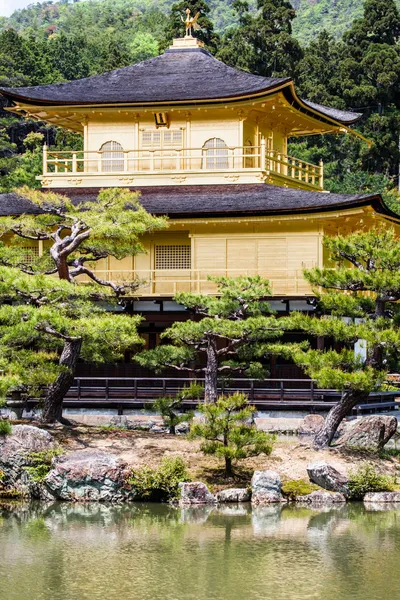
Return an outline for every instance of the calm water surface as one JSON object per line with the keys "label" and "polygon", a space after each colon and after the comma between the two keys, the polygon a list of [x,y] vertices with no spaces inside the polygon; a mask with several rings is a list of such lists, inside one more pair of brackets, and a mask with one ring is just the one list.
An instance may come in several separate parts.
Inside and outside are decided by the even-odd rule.
{"label": "calm water surface", "polygon": [[54,504],[45,506],[30,504],[0,505],[0,600],[244,600],[268,599],[279,600],[367,600],[400,599],[400,509],[372,507],[365,509],[361,504],[327,510],[271,507],[255,509],[246,506],[182,510],[158,505],[111,506]]}

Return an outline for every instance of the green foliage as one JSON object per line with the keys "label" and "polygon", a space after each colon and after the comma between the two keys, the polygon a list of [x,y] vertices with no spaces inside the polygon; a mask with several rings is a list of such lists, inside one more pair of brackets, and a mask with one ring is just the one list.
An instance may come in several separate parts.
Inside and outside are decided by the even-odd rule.
{"label": "green foliage", "polygon": [[[135,358],[141,365],[160,372],[164,367],[170,367],[185,371],[205,374],[205,396],[207,400],[215,401],[217,394],[217,379],[219,374],[227,376],[233,372],[241,372],[259,377],[265,376],[265,372],[261,360],[270,353],[276,352],[276,348],[272,349],[274,342],[283,334],[281,322],[273,315],[265,298],[271,295],[269,282],[258,276],[253,277],[244,276],[236,278],[208,278],[218,284],[218,296],[213,296],[190,293],[178,293],[174,298],[177,302],[191,309],[200,319],[195,321],[176,322],[162,333],[161,337],[170,341],[170,344],[163,344],[152,350],[139,354]],[[206,367],[201,366],[202,356],[206,358]]]}
{"label": "green foliage", "polygon": [[204,385],[200,384],[196,382],[191,382],[189,386],[185,386],[179,391],[179,395],[182,400],[191,399],[200,401],[204,396]]}
{"label": "green foliage", "polygon": [[317,490],[320,489],[318,486],[305,480],[300,479],[298,480],[293,480],[285,481],[282,485],[282,494],[290,500],[294,501],[297,496],[303,496],[308,495]]}
{"label": "green foliage", "polygon": [[31,480],[38,483],[43,483],[46,477],[51,470],[52,466],[52,462],[54,458],[60,456],[65,452],[60,448],[57,448],[49,450],[29,453],[28,458],[30,465],[23,468],[29,475]]}
{"label": "green foliage", "polygon": [[[126,190],[110,189],[101,192],[97,201],[74,206],[69,199],[54,193],[45,194],[24,187],[20,192],[40,209],[40,214],[0,219],[0,265],[0,309],[0,396],[4,397],[9,391],[15,389],[39,396],[59,376],[68,371],[73,375],[78,358],[92,362],[113,362],[122,358],[126,350],[143,342],[136,331],[142,317],[120,314],[117,298],[136,290],[140,283],[129,279],[116,283],[99,278],[94,272],[93,264],[109,255],[119,259],[142,252],[141,236],[154,229],[167,226],[165,219],[154,218],[140,206],[137,195]],[[26,238],[47,241],[45,254],[39,258],[32,257],[26,249]],[[63,359],[63,351],[66,345],[76,343],[73,363]],[[81,275],[87,275],[92,282],[86,284],[74,282]],[[13,234],[12,240],[1,244],[1,237]],[[31,134],[32,145],[37,142]]]}
{"label": "green foliage", "polygon": [[186,466],[182,458],[180,456],[171,458],[166,457],[162,461],[159,467],[155,469],[145,466],[140,469],[133,470],[128,482],[135,489],[137,494],[136,499],[145,501],[156,502],[167,502],[179,498],[179,484],[190,481],[191,479]]}
{"label": "green foliage", "polygon": [[349,493],[349,499],[354,500],[362,500],[367,493],[393,491],[395,488],[395,481],[390,477],[379,474],[371,464],[365,464],[356,471],[352,471],[350,474],[348,483]]}
{"label": "green foliage", "polygon": [[220,396],[216,403],[199,405],[199,410],[204,418],[204,422],[193,424],[190,434],[191,439],[200,438],[204,440],[201,444],[201,450],[206,454],[224,458],[226,474],[232,475],[232,463],[246,458],[265,454],[269,455],[272,451],[275,437],[264,432],[257,430],[255,426],[247,423],[256,411],[255,407],[250,406],[246,394],[236,393],[231,396]]}
{"label": "green foliage", "polygon": [[161,414],[163,420],[164,426],[168,428],[170,434],[175,435],[177,426],[182,423],[187,422],[192,420],[194,415],[193,412],[182,413],[182,404],[183,398],[179,395],[175,397],[168,396],[157,399],[151,406],[150,409]]}
{"label": "green foliage", "polygon": [[12,433],[12,426],[10,422],[9,421],[0,419],[0,436],[4,436],[9,435]]}

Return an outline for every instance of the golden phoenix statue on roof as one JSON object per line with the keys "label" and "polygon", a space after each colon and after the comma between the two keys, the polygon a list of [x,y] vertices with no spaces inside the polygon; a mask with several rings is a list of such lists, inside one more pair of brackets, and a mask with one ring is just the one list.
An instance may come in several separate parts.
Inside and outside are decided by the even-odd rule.
{"label": "golden phoenix statue on roof", "polygon": [[186,17],[185,19],[182,15],[181,18],[183,23],[184,21],[186,28],[186,37],[192,37],[192,31],[194,30],[196,31],[201,29],[202,28],[198,25],[197,21],[200,15],[200,10],[194,17],[190,17],[191,13],[190,9],[186,9],[185,14],[186,12]]}

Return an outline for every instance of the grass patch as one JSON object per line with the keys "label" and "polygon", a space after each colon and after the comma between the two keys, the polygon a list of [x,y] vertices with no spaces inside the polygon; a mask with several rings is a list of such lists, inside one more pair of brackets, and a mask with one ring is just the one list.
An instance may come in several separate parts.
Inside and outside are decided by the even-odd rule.
{"label": "grass patch", "polygon": [[291,480],[287,481],[282,484],[282,494],[290,500],[295,500],[297,496],[304,496],[308,495],[322,488],[308,481],[301,479],[297,480]]}
{"label": "grass patch", "polygon": [[396,480],[392,477],[379,474],[371,464],[365,464],[356,471],[351,471],[348,483],[349,493],[349,500],[362,500],[365,495],[368,493],[395,491],[396,487]]}
{"label": "grass patch", "polygon": [[384,459],[396,458],[400,458],[400,448],[384,448],[379,454],[379,458]]}
{"label": "grass patch", "polygon": [[108,432],[106,433],[113,432],[125,432],[129,431],[128,427],[127,427],[123,425],[106,425],[102,426],[99,426],[95,429],[100,432]]}
{"label": "grass patch", "polygon": [[155,469],[145,466],[139,469],[133,470],[128,482],[136,491],[137,495],[136,499],[145,501],[156,502],[167,502],[178,498],[179,494],[179,483],[191,481],[191,479],[185,463],[181,457],[167,458],[163,459],[159,467]]}
{"label": "grass patch", "polygon": [[33,452],[29,453],[28,458],[30,465],[23,468],[29,475],[32,481],[39,483],[43,483],[46,477],[51,470],[53,457],[54,458],[61,455],[65,452],[60,448],[55,448],[55,449],[38,452]]}
{"label": "grass patch", "polygon": [[4,436],[9,435],[12,433],[12,426],[10,422],[6,420],[2,419],[0,421],[0,436]]}

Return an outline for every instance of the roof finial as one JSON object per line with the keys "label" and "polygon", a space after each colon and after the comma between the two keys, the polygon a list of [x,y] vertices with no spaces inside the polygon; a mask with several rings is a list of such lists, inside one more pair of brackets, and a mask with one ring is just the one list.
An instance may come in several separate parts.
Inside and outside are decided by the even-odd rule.
{"label": "roof finial", "polygon": [[198,25],[197,21],[200,15],[200,11],[193,17],[189,16],[191,15],[191,11],[188,7],[185,12],[186,14],[186,18],[184,18],[181,14],[181,19],[185,24],[186,30],[185,37],[193,38],[192,31],[194,30],[196,31],[201,29],[202,28]]}

